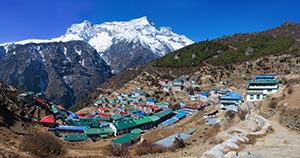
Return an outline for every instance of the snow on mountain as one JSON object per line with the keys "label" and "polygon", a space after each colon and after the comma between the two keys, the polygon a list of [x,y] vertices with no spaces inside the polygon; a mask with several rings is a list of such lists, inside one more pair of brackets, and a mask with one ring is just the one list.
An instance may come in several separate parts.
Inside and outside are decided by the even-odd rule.
{"label": "snow on mountain", "polygon": [[[120,40],[125,40],[129,42],[133,42],[138,39],[145,46],[150,48],[153,52],[160,56],[162,56],[168,53],[165,49],[166,46],[172,51],[193,43],[194,42],[183,35],[179,35],[171,31],[171,29],[166,27],[156,28],[153,23],[149,21],[147,17],[143,17],[123,22],[107,22],[100,24],[96,24],[94,25],[90,22],[86,20],[78,24],[74,24],[67,30],[66,34],[59,37],[50,40],[32,39],[16,42],[12,42],[15,44],[19,44],[23,45],[29,43],[40,43],[57,42],[61,41],[65,42],[75,40],[79,40],[87,42],[99,52],[103,52],[109,48],[112,44],[117,42]],[[6,46],[12,43],[5,43],[1,46]]]}
{"label": "snow on mountain", "polygon": [[79,24],[74,24],[68,29],[66,34],[58,38],[53,39],[56,41],[82,40],[89,43],[92,46],[100,53],[106,51],[112,44],[121,40],[127,40],[129,43],[138,39],[143,44],[147,47],[151,48],[152,51],[161,57],[167,53],[165,49],[166,46],[172,51],[193,43],[194,42],[183,35],[179,35],[171,31],[171,29],[166,27],[156,28],[153,23],[150,22],[147,17],[140,17],[142,18],[135,19],[125,22],[106,22],[102,24],[96,25],[91,24],[89,21],[85,21]]}

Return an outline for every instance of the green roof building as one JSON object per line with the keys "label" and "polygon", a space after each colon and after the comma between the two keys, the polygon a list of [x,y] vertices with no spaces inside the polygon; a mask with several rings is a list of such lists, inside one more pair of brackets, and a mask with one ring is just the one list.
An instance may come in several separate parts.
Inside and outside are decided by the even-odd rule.
{"label": "green roof building", "polygon": [[87,139],[86,135],[84,134],[63,134],[62,136],[65,141],[82,141]]}
{"label": "green roof building", "polygon": [[84,129],[84,133],[87,137],[92,139],[103,138],[102,136],[106,137],[105,138],[109,136],[112,136],[113,134],[113,129],[109,128],[89,128],[85,130]]}
{"label": "green roof building", "polygon": [[272,94],[277,92],[279,88],[278,85],[278,81],[273,77],[274,78],[269,78],[272,76],[259,75],[261,76],[257,76],[255,79],[251,80],[248,81],[248,85],[246,91],[246,100],[249,101],[257,101],[264,100],[267,96],[268,94]]}
{"label": "green roof building", "polygon": [[143,130],[152,128],[153,127],[153,123],[152,119],[148,118],[150,117],[144,116],[146,117],[143,117],[139,119],[135,119],[134,122],[136,123],[136,127],[139,128],[143,129]]}
{"label": "green roof building", "polygon": [[127,134],[126,134],[116,139],[113,139],[111,142],[112,145],[121,146],[128,146],[133,144],[137,142],[141,139],[141,135],[138,133],[129,133]]}
{"label": "green roof building", "polygon": [[156,116],[160,119],[157,121],[157,125],[158,124],[170,118],[174,115],[175,115],[172,111],[171,109],[168,109],[164,110],[154,114],[154,116]]}
{"label": "green roof building", "polygon": [[118,135],[130,132],[132,129],[136,128],[137,124],[136,126],[136,123],[131,119],[127,120],[119,120],[113,123],[114,128],[115,126],[116,134]]}
{"label": "green roof building", "polygon": [[119,115],[112,115],[110,118],[114,123],[115,121],[123,119],[123,116]]}

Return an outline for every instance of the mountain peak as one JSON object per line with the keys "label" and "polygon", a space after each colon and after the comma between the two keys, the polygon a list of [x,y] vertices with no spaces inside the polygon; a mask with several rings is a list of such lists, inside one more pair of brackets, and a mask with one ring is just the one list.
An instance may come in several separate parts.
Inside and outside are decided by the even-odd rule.
{"label": "mountain peak", "polygon": [[133,23],[141,25],[149,25],[149,24],[153,26],[154,26],[154,24],[147,16],[143,16],[143,17],[135,19],[130,20],[131,23]]}

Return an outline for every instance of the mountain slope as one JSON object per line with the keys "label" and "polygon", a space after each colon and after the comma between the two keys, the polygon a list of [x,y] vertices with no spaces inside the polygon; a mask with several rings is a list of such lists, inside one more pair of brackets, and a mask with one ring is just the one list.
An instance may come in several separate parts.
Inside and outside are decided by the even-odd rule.
{"label": "mountain slope", "polygon": [[[283,30],[282,26],[263,32],[254,33],[238,34],[216,39],[211,41],[205,41],[193,44],[173,52],[153,62],[153,65],[157,67],[171,67],[169,68],[189,67],[196,66],[203,63],[214,65],[225,65],[244,62],[249,60],[253,60],[266,55],[285,53],[285,52],[290,51],[296,50],[299,48],[299,37],[290,32],[298,32],[300,29],[291,24],[294,29],[288,29],[291,27],[284,27],[287,28]],[[282,33],[284,30],[285,34]],[[297,45],[298,47],[294,47]]]}
{"label": "mountain slope", "polygon": [[[179,35],[171,31],[171,28],[164,27],[156,28],[154,24],[146,17],[139,18],[124,22],[106,22],[102,24],[93,24],[90,22],[85,20],[84,22],[77,24],[73,24],[67,31],[65,35],[49,40],[30,39],[14,43],[19,44],[49,42],[53,42],[78,40],[83,41],[88,43],[97,50],[101,57],[111,66],[114,73],[118,73],[127,68],[147,63],[170,52],[178,49],[193,43],[194,42],[183,35]],[[8,43],[2,45],[9,45]]]}
{"label": "mountain slope", "polygon": [[99,55],[96,50],[86,43],[81,41],[73,41],[69,42],[43,43],[37,44],[15,45],[9,49],[7,53],[0,60],[0,79],[6,83],[23,89],[38,92],[45,92],[47,98],[58,104],[62,104],[66,107],[69,107],[79,100],[83,98],[97,87],[101,83],[111,76],[111,70],[110,68]]}
{"label": "mountain slope", "polygon": [[[226,78],[226,73],[231,74],[234,68],[241,69],[240,72],[254,73],[259,70],[267,71],[265,72],[269,74],[271,70],[278,72],[288,73],[290,69],[295,72],[298,66],[298,61],[293,61],[295,65],[290,65],[292,60],[284,54],[295,56],[298,56],[300,48],[300,23],[285,23],[277,27],[265,31],[253,33],[237,34],[215,39],[210,41],[204,41],[192,44],[168,54],[144,66],[141,66],[135,69],[127,70],[120,74],[113,77],[104,84],[104,89],[107,88],[118,89],[128,82],[135,79],[140,73],[145,72],[161,78],[168,76],[177,77],[181,75],[189,75],[199,71],[200,74],[221,75],[218,77],[213,78],[219,82],[218,79]],[[275,61],[271,61],[282,65],[277,68],[274,64],[273,67],[270,59],[269,64],[266,64],[268,60],[264,57],[273,57]],[[282,66],[283,62],[291,62],[284,65],[286,66]],[[123,82],[115,82],[119,80]]]}

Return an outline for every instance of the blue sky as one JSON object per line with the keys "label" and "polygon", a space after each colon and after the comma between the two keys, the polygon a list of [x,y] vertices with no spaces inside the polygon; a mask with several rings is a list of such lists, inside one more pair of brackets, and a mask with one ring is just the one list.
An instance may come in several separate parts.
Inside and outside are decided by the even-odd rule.
{"label": "blue sky", "polygon": [[158,27],[163,26],[171,27],[174,32],[185,35],[194,41],[199,41],[207,39],[211,39],[235,33],[260,31],[277,26],[286,21],[290,20],[298,23],[300,20],[300,0],[204,0],[2,0],[0,3],[0,43],[14,41],[24,40],[29,38],[50,39],[64,34],[69,26],[74,23],[79,23],[86,19],[95,24],[98,24],[109,21],[124,21],[145,16],[151,19]]}

